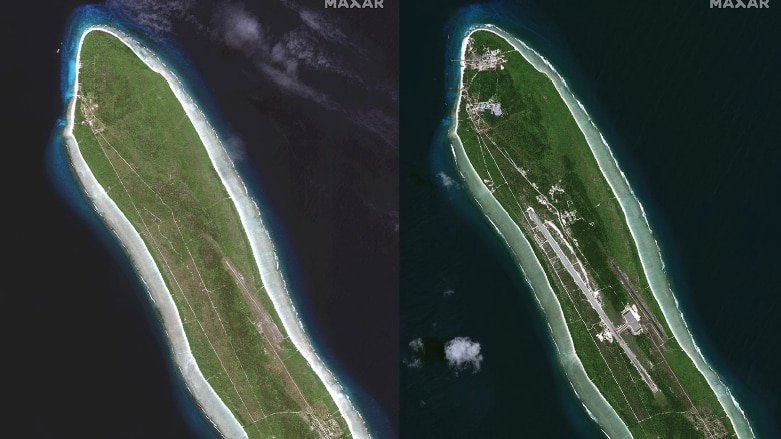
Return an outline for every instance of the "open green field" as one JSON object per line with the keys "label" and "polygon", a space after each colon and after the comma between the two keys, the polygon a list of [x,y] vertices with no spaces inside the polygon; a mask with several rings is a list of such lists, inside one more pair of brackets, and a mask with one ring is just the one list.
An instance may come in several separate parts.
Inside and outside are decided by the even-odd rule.
{"label": "open green field", "polygon": [[[559,299],[577,352],[589,377],[624,421],[636,438],[671,437],[736,437],[732,425],[707,382],[675,340],[647,283],[634,242],[619,204],[603,176],[582,132],[552,82],[530,64],[505,40],[492,32],[481,30],[473,33],[466,53],[457,132],[470,161],[485,184],[531,242]],[[642,318],[643,332],[633,336],[628,329],[620,334],[660,390],[654,393],[616,342],[603,341],[596,335],[605,333],[599,315],[536,228],[526,211],[530,206],[549,227],[551,233],[591,291],[598,291],[603,310],[616,328],[623,324],[622,310],[629,304],[647,308],[648,318]],[[653,319],[657,322],[655,332],[650,326]]]}
{"label": "open green field", "polygon": [[165,280],[176,304],[193,354],[203,375],[241,423],[250,437],[350,437],[347,425],[323,384],[289,339],[264,288],[239,216],[190,121],[163,77],[149,69],[133,52],[114,36],[101,31],[92,31],[85,37],[81,51],[78,94],[73,132],[81,152],[94,175],[143,238]]}

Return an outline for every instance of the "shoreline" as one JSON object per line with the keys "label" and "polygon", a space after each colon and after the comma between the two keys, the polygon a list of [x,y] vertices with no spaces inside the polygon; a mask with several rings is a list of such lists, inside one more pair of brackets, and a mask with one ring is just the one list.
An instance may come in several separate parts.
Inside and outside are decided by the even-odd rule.
{"label": "shoreline", "polygon": [[[642,205],[633,192],[607,142],[592,120],[585,108],[569,89],[564,79],[547,60],[520,40],[494,25],[470,25],[462,39],[460,60],[464,59],[467,39],[475,32],[481,30],[488,31],[502,38],[536,69],[548,77],[567,106],[584,136],[604,178],[618,201],[638,252],[644,274],[666,320],[678,343],[697,369],[705,378],[731,422],[738,437],[755,437],[747,417],[727,386],[709,365],[694,341],[664,272],[664,264],[659,246],[655,239]],[[493,213],[509,220],[508,230],[502,232],[478,198],[484,196],[483,191],[493,198],[469,161],[457,133],[465,64],[460,61],[459,92],[452,119],[454,123],[448,134],[455,142],[451,143],[451,149],[458,169],[477,203],[510,248],[520,264],[523,258],[515,247],[529,244],[519,227],[510,218],[498,202],[494,201],[501,213]],[[553,291],[545,275],[537,280],[546,284],[535,285],[526,270],[530,267],[520,267],[544,313],[562,365],[571,385],[575,388],[570,372],[581,372],[568,369],[565,357],[556,339],[563,336],[554,332],[551,326],[549,311],[541,302],[537,291],[539,287],[546,294]],[[598,402],[584,401],[579,392],[574,390],[592,418],[599,418],[587,406]],[[535,265],[534,270],[541,267],[533,252],[530,260],[524,260],[526,264]],[[522,237],[523,243],[510,243],[505,232],[512,233],[514,238]],[[569,329],[565,322],[566,341],[572,344]],[[464,174],[465,161],[467,174],[471,171],[474,182]],[[578,358],[576,369],[582,369],[582,364]],[[561,314],[560,303],[556,300],[557,311]],[[603,419],[597,422],[604,430]],[[612,414],[618,417],[617,413],[610,407]],[[592,388],[596,386],[586,377]],[[607,403],[602,396],[597,390],[600,399]],[[459,146],[458,152],[453,143]]]}
{"label": "shoreline", "polygon": [[269,233],[265,226],[259,209],[237,172],[214,129],[178,79],[155,54],[127,34],[108,25],[91,25],[81,31],[75,62],[63,136],[69,163],[80,187],[92,204],[95,211],[114,234],[128,254],[160,317],[176,363],[188,389],[206,417],[224,437],[247,437],[246,432],[216,393],[206,381],[196,363],[189,346],[179,314],[172,297],[152,256],[138,233],[97,181],[84,160],[72,132],[78,91],[78,73],[82,43],[86,35],[93,31],[101,31],[112,35],[132,50],[137,57],[153,71],[163,76],[193,125],[221,181],[234,204],[251,247],[254,260],[264,286],[291,341],[324,385],[346,422],[352,436],[358,438],[370,437],[365,421],[354,405],[342,386],[315,351],[292,301],[281,273],[279,260]]}
{"label": "shoreline", "polygon": [[[448,134],[452,138],[451,149],[458,171],[465,182],[474,200],[511,251],[539,306],[542,311],[561,366],[571,387],[588,414],[608,437],[632,437],[631,433],[616,412],[589,378],[576,351],[559,301],[542,266],[535,256],[533,248],[521,230],[487,188],[468,158],[457,132],[458,128],[458,117],[462,96],[465,64],[460,61],[459,94],[451,116],[454,123]],[[459,59],[464,60],[468,37],[474,32],[485,28],[471,27],[462,39]]]}

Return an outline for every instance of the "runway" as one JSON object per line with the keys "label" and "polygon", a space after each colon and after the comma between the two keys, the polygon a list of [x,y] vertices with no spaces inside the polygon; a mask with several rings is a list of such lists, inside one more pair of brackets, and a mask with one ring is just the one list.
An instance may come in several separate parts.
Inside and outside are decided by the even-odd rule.
{"label": "runway", "polygon": [[529,207],[526,212],[552,248],[567,271],[584,294],[593,308],[598,314],[600,318],[610,331],[615,339],[624,351],[640,374],[642,378],[654,393],[659,392],[658,388],[630,348],[623,339],[594,296],[573,266],[569,259],[563,252],[546,227],[533,209]]}

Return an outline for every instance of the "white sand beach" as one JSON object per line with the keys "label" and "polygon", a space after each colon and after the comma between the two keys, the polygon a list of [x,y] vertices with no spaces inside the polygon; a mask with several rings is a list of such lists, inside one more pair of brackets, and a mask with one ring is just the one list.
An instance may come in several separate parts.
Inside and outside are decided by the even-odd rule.
{"label": "white sand beach", "polygon": [[[608,144],[582,105],[568,88],[566,82],[547,60],[524,43],[496,26],[490,25],[478,25],[470,28],[462,41],[460,60],[465,59],[467,38],[475,31],[486,30],[500,36],[512,46],[532,65],[551,80],[576,121],[598,163],[599,167],[620,205],[639,253],[644,272],[654,295],[676,339],[706,379],[726,412],[740,438],[752,438],[754,434],[744,413],[725,384],[708,364],[691,336],[665,274],[661,253],[643,209],[620,168]],[[470,163],[458,135],[458,115],[461,97],[460,91],[458,101],[451,116],[454,123],[449,134],[452,140],[451,149],[460,172],[474,198],[514,254],[547,320],[560,362],[573,388],[589,414],[609,437],[631,437],[630,431],[587,376],[577,355],[558,300],[529,243],[518,226],[493,196]],[[462,90],[465,64],[462,60],[458,90]]]}
{"label": "white sand beach", "polygon": [[[337,379],[316,353],[291,300],[270,235],[263,222],[261,213],[249,194],[217,134],[178,79],[155,54],[128,35],[117,29],[104,25],[95,25],[86,29],[80,37],[76,61],[77,67],[84,37],[91,31],[102,31],[113,35],[125,44],[151,69],[164,77],[192,122],[214,166],[237,210],[249,240],[263,283],[292,342],[325,385],[347,423],[353,437],[362,438],[370,437],[364,420]],[[201,409],[224,437],[239,438],[247,436],[235,417],[207,382],[198,367],[190,349],[179,314],[158,268],[140,236],[93,175],[81,154],[73,132],[74,116],[78,90],[78,72],[75,73],[67,113],[67,123],[63,134],[69,160],[81,187],[97,211],[128,253],[159,314],[173,353],[173,358],[188,388]]]}

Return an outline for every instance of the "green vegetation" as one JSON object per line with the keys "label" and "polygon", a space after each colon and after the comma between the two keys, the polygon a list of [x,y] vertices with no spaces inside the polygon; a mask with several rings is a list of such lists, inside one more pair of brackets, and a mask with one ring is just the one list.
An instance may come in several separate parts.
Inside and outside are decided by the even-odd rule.
{"label": "green vegetation", "polygon": [[[193,354],[202,373],[244,427],[250,437],[349,437],[349,430],[325,387],[290,341],[265,291],[244,230],[237,213],[189,119],[163,77],[149,69],[130,49],[112,35],[92,30],[83,41],[74,131],[80,150],[95,176],[140,234],[153,256],[177,305]],[[252,297],[260,303],[259,307],[249,303]]]}
{"label": "green vegetation", "polygon": [[[484,183],[529,239],[559,299],[577,352],[590,378],[637,438],[668,437],[735,437],[732,425],[707,382],[675,340],[647,283],[634,242],[620,206],[602,174],[582,132],[551,81],[531,65],[505,40],[492,32],[480,30],[473,33],[466,54],[462,96],[458,116],[458,135],[472,164]],[[616,328],[624,323],[621,313],[627,305],[646,306],[651,315],[642,319],[643,332],[635,336],[626,329],[620,334],[660,391],[653,392],[618,344],[600,340],[605,332],[599,316],[525,212],[530,206],[549,227],[551,233],[592,291],[598,291],[603,310]],[[658,332],[651,335],[650,316],[658,321]]]}

